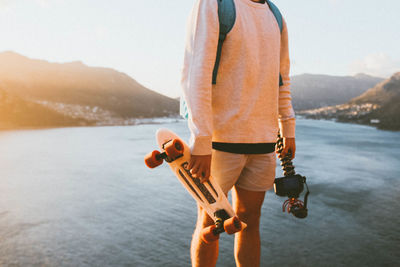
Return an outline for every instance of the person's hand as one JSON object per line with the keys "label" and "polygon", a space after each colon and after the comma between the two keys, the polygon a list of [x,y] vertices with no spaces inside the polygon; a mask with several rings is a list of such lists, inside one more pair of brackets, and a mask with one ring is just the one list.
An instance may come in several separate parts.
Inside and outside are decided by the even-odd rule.
{"label": "person's hand", "polygon": [[210,177],[211,161],[211,155],[192,155],[189,164],[189,169],[191,173],[194,178],[199,178],[202,183],[206,182],[209,178]]}
{"label": "person's hand", "polygon": [[294,159],[296,150],[296,145],[295,138],[283,138],[283,141],[284,147],[281,153],[281,154],[278,155],[279,158],[284,158],[289,152],[290,150],[291,158],[292,159]]}

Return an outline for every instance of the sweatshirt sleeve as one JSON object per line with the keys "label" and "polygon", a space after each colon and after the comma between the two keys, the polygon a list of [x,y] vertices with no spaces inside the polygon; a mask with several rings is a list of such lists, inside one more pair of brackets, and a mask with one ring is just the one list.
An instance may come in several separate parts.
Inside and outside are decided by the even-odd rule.
{"label": "sweatshirt sleeve", "polygon": [[188,122],[191,135],[190,144],[193,155],[204,155],[211,154],[212,148],[212,133],[213,129],[212,122],[212,74],[216,58],[219,33],[218,4],[216,0],[197,0],[191,14],[188,23],[184,59],[184,63],[181,82],[183,91],[183,96],[187,104],[189,117]]}
{"label": "sweatshirt sleeve", "polygon": [[287,138],[295,137],[295,114],[292,105],[290,75],[290,63],[288,43],[288,33],[287,26],[285,21],[283,21],[283,28],[281,38],[280,73],[282,77],[283,85],[279,89],[279,126],[283,137],[289,137]]}

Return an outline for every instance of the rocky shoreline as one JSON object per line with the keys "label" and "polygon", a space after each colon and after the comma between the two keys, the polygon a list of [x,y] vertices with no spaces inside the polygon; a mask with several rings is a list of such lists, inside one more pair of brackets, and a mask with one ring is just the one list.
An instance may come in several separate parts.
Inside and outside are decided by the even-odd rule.
{"label": "rocky shoreline", "polygon": [[296,114],[308,119],[325,120],[333,120],[338,122],[351,123],[372,126],[382,130],[400,131],[400,125],[397,123],[395,118],[385,117],[387,118],[382,119],[382,113],[380,110],[381,106],[377,104],[369,103],[364,103],[362,104],[347,104],[334,106],[330,106],[316,109],[309,110],[297,111]]}

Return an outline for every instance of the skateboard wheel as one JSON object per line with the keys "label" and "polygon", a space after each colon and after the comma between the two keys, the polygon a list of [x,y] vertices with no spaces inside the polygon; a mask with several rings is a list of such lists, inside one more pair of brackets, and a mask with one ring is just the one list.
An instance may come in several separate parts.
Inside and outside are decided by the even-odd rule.
{"label": "skateboard wheel", "polygon": [[207,227],[203,229],[202,228],[201,234],[201,238],[204,242],[208,244],[217,241],[219,238],[219,234],[214,234],[213,230],[217,227],[214,225],[212,225]]}
{"label": "skateboard wheel", "polygon": [[144,159],[145,160],[145,164],[150,168],[154,168],[162,164],[163,163],[163,159],[157,156],[161,155],[160,154],[160,152],[156,150],[154,150],[154,151],[146,155]]}
{"label": "skateboard wheel", "polygon": [[175,159],[183,154],[184,150],[184,146],[182,142],[178,139],[175,139],[170,142],[164,147],[166,153],[169,158],[174,159]]}
{"label": "skateboard wheel", "polygon": [[236,216],[230,218],[226,220],[225,219],[224,225],[224,229],[226,233],[230,235],[240,231],[242,230],[242,224],[238,217]]}

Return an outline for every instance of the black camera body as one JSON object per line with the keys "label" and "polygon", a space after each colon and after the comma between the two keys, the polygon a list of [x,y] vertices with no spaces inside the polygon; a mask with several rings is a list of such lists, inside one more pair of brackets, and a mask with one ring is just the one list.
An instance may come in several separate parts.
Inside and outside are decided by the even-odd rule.
{"label": "black camera body", "polygon": [[293,215],[298,218],[306,218],[308,214],[307,204],[307,200],[309,192],[308,187],[307,187],[307,191],[304,202],[298,199],[300,195],[304,189],[304,185],[307,186],[306,181],[306,177],[302,176],[298,174],[293,174],[295,175],[291,175],[275,179],[274,188],[275,193],[279,196],[284,197],[288,197],[288,199],[284,202],[283,207],[283,212],[286,210]]}
{"label": "black camera body", "polygon": [[296,175],[287,176],[275,179],[274,188],[275,193],[279,196],[284,197],[294,198],[298,198],[301,193],[303,192],[304,188],[304,184],[306,180],[306,178],[298,174],[294,174]]}

